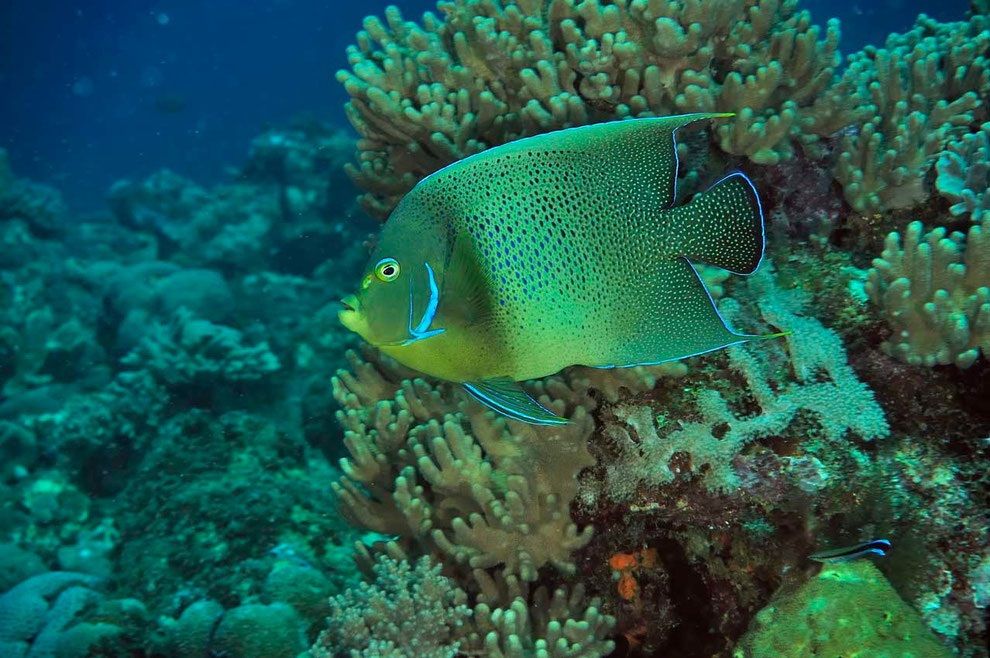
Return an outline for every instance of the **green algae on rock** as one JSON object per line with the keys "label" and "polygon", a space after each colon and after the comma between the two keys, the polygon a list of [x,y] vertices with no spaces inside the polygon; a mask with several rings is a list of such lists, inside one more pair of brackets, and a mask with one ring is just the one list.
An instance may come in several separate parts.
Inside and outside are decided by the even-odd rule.
{"label": "green algae on rock", "polygon": [[766,607],[757,614],[750,629],[733,653],[733,658],[772,658],[806,656],[860,656],[874,658],[948,658],[952,655],[925,626],[919,614],[904,602],[879,570],[868,560],[828,565],[816,576],[793,592],[782,592]]}

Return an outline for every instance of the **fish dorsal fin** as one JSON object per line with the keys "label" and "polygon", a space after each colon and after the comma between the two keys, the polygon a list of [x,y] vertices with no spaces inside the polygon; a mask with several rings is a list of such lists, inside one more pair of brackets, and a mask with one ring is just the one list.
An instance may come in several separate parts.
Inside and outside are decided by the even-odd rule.
{"label": "fish dorsal fin", "polygon": [[[733,117],[733,113],[691,113],[664,117],[648,117],[599,123],[559,130],[517,140],[501,146],[472,155],[457,164],[468,168],[489,160],[521,153],[550,153],[552,157],[545,157],[542,166],[568,168],[579,176],[587,191],[594,185],[610,185],[642,195],[640,200],[647,200],[664,208],[670,208],[676,199],[679,164],[677,149],[679,130],[711,120]],[[486,172],[478,168],[471,175],[484,176]]]}
{"label": "fish dorsal fin", "polygon": [[446,323],[453,323],[461,327],[471,327],[486,324],[490,319],[492,307],[492,285],[480,264],[477,253],[470,237],[463,233],[456,237],[443,277],[443,290],[441,294],[440,311]]}
{"label": "fish dorsal fin", "polygon": [[500,378],[476,382],[464,383],[464,387],[473,397],[486,406],[501,414],[513,419],[526,423],[538,425],[559,425],[566,424],[568,420],[555,414],[535,400],[525,392],[519,383],[506,378]]}

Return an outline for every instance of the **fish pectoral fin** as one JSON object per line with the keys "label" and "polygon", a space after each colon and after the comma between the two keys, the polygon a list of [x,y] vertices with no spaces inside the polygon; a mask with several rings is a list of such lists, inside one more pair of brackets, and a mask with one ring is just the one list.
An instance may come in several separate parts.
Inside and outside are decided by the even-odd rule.
{"label": "fish pectoral fin", "polygon": [[491,297],[492,285],[482,269],[473,242],[467,234],[461,234],[455,241],[443,279],[444,290],[441,296],[441,314],[448,323],[452,321],[459,326],[467,327],[486,323],[490,319],[492,310]]}
{"label": "fish pectoral fin", "polygon": [[528,395],[519,383],[506,378],[467,383],[463,384],[466,391],[484,405],[505,416],[526,423],[538,425],[561,425],[570,422],[565,418],[558,416]]}

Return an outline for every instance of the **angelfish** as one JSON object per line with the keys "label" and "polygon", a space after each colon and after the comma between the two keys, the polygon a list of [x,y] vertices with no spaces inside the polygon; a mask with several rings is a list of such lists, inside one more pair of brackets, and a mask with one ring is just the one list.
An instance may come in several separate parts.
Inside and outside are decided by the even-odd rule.
{"label": "angelfish", "polygon": [[760,199],[752,182],[742,172],[732,172],[682,206],[674,207],[678,175],[677,132],[684,126],[733,114],[700,113],[669,117],[633,119],[566,129],[518,140],[469,156],[424,178],[401,199],[384,226],[357,293],[342,299],[341,323],[407,367],[460,384],[480,402],[509,417],[538,425],[568,422],[532,399],[520,386],[521,381],[547,376],[573,364],[605,368],[655,364],[709,352],[758,337],[733,332],[721,317],[692,263],[707,263],[743,275],[756,271],[764,254],[764,220]]}

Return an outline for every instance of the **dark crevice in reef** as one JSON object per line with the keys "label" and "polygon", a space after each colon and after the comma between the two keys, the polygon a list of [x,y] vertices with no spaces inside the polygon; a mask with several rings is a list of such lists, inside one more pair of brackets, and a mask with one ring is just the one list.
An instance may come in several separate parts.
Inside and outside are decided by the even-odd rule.
{"label": "dark crevice in reef", "polygon": [[682,546],[674,540],[662,539],[655,544],[659,561],[663,564],[670,580],[671,603],[680,624],[676,633],[671,634],[667,643],[659,648],[654,655],[673,655],[682,658],[710,658],[724,648],[724,639],[713,630],[717,625],[714,611],[710,605],[711,594],[701,575],[692,567]]}

